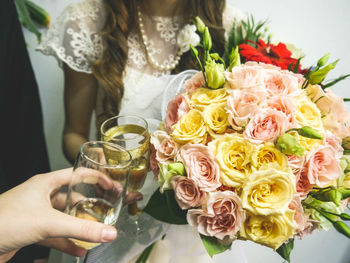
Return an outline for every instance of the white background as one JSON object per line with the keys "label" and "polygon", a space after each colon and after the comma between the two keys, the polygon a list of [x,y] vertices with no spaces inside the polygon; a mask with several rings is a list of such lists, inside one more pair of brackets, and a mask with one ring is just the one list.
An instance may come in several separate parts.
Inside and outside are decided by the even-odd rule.
{"label": "white background", "polygon": [[[324,54],[331,52],[331,60],[342,58],[335,70],[329,74],[330,79],[340,75],[350,73],[350,54],[349,50],[350,34],[349,30],[350,26],[350,0],[335,0],[331,1],[319,0],[295,0],[291,1],[279,0],[228,0],[229,3],[246,12],[252,13],[257,20],[269,18],[270,24],[269,28],[274,34],[273,40],[292,43],[301,48],[306,55],[304,65],[309,66]],[[39,86],[44,118],[44,126],[50,161],[51,169],[58,169],[70,166],[64,158],[61,146],[61,137],[64,119],[63,110],[63,75],[54,58],[45,56],[35,51],[37,43],[34,35],[24,31],[32,63]],[[297,240],[292,256],[292,263],[309,263],[313,262],[322,263],[350,263],[350,241],[333,230],[332,230],[328,232],[315,233],[301,241]],[[267,262],[271,263],[284,261],[278,256],[272,250],[249,242],[244,242],[243,246],[246,251],[248,262],[253,263]],[[74,1],[62,0],[34,0],[39,4],[46,8],[51,15],[52,21],[62,11],[65,6]],[[343,97],[350,97],[350,79],[337,85],[334,92]],[[223,254],[220,258],[220,262],[230,262]]]}

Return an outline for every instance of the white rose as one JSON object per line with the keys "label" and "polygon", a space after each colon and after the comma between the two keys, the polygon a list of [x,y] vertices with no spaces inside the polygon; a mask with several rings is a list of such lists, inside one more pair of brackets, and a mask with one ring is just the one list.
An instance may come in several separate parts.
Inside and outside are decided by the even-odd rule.
{"label": "white rose", "polygon": [[190,45],[191,43],[194,47],[198,45],[200,41],[200,37],[199,36],[196,32],[196,26],[194,25],[187,25],[183,27],[183,28],[179,33],[177,39],[177,44],[181,52],[184,53],[190,50]]}

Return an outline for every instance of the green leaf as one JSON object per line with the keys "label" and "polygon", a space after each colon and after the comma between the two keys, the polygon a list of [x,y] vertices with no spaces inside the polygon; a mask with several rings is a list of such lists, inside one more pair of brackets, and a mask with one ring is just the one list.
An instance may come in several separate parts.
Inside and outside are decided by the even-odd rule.
{"label": "green leaf", "polygon": [[146,263],[149,256],[154,246],[157,241],[156,241],[153,243],[145,249],[142,253],[138,258],[135,263]]}
{"label": "green leaf", "polygon": [[38,30],[30,16],[28,9],[26,5],[25,0],[14,0],[16,7],[19,19],[19,20],[25,28],[26,28],[31,32],[35,34],[39,43],[41,40],[41,34]]}
{"label": "green leaf", "polygon": [[288,262],[290,263],[290,256],[292,249],[293,251],[294,245],[294,238],[287,243],[285,243],[279,247],[276,251],[280,256]]}
{"label": "green leaf", "polygon": [[348,75],[343,75],[334,80],[330,81],[323,85],[322,86],[323,89],[329,88],[330,87],[341,81],[346,79],[346,78],[350,77],[350,74],[346,74]]}
{"label": "green leaf", "polygon": [[187,213],[185,210],[181,210],[178,205],[175,199],[173,190],[168,190],[164,191],[164,194],[160,194],[159,187],[156,192],[152,196],[143,211],[158,220],[171,224],[183,225],[188,224],[186,218]]}
{"label": "green leaf", "polygon": [[219,242],[215,237],[211,237],[200,234],[200,237],[210,257],[212,257],[216,254],[219,254],[229,249],[230,249],[232,244],[226,245],[219,243]]}

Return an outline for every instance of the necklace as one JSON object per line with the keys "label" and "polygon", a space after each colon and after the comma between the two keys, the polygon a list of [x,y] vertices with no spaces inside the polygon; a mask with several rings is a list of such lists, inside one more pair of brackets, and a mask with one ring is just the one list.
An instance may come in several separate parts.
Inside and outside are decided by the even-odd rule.
{"label": "necklace", "polygon": [[180,50],[178,50],[175,57],[171,63],[163,63],[161,64],[155,60],[155,58],[150,54],[151,48],[151,47],[148,41],[148,38],[145,31],[140,7],[138,4],[137,9],[137,13],[139,25],[139,27],[142,39],[144,45],[146,50],[146,56],[148,61],[152,67],[160,71],[170,71],[176,68],[180,60],[182,53]]}

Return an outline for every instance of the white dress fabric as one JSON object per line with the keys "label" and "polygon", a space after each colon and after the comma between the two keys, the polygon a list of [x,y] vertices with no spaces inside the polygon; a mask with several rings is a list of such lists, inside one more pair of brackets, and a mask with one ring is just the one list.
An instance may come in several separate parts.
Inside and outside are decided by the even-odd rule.
{"label": "white dress fabric", "polygon": [[[209,258],[201,242],[197,230],[188,226],[170,226],[155,220],[146,214],[142,214],[142,234],[136,238],[128,233],[130,221],[124,208],[118,223],[118,238],[114,243],[101,246],[93,250],[88,261],[97,263],[102,262],[132,262],[146,247],[166,234],[165,239],[157,243],[148,261],[154,263],[192,262],[190,263],[220,262],[219,257]],[[102,56],[103,48],[103,42],[101,36],[97,33],[101,31],[106,19],[106,12],[103,5],[103,0],[84,0],[86,1],[68,6],[51,26],[44,36],[41,43],[37,49],[47,55],[51,55],[57,58],[59,65],[65,63],[75,71],[92,74],[92,63]],[[143,117],[148,121],[151,132],[156,130],[160,122],[164,117],[167,102],[179,91],[176,87],[181,87],[181,83],[195,72],[188,71],[174,77],[170,75],[170,71],[157,71],[149,64],[141,38],[137,32],[132,32],[129,36],[127,41],[129,50],[127,63],[123,78],[125,91],[122,101],[120,114],[135,114]],[[184,25],[181,16],[176,17],[143,16],[145,30],[151,46],[150,54],[161,64],[169,64],[173,62],[176,55],[177,47],[176,39],[178,33]],[[228,32],[235,19],[241,20],[245,15],[228,5],[223,15],[223,25]],[[231,250],[225,253],[231,262],[242,263],[247,262],[239,244],[234,243]],[[157,187],[157,183],[153,180],[153,176],[149,175],[142,191],[145,204],[151,195]],[[102,115],[104,93],[103,88],[99,87],[96,102],[96,116]],[[61,262],[75,262],[74,258],[61,254]],[[165,89],[170,82],[172,88]]]}

